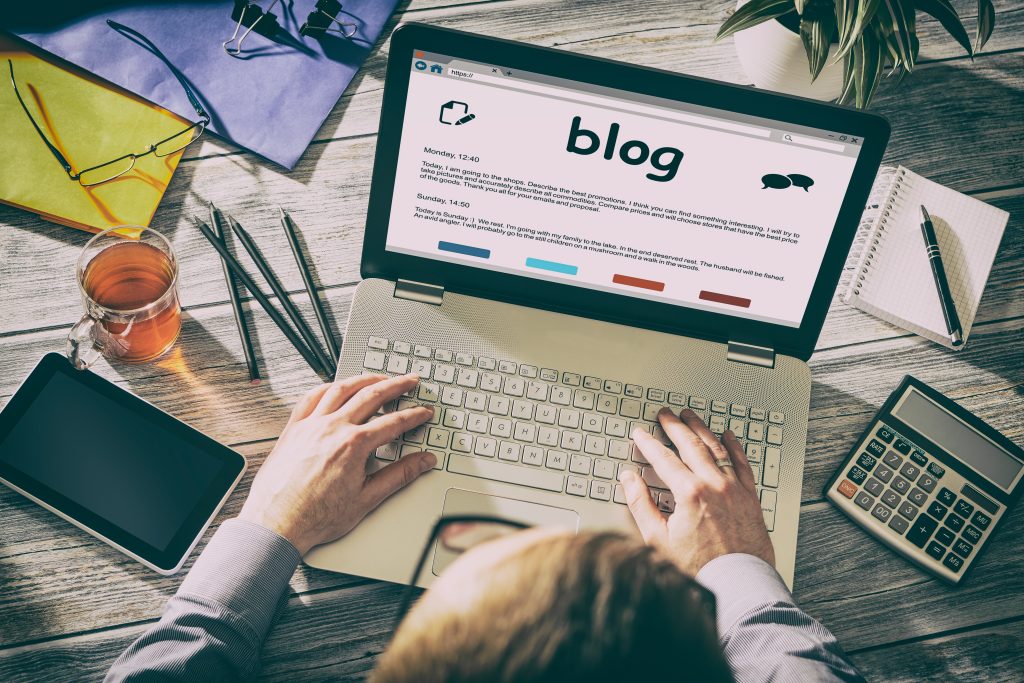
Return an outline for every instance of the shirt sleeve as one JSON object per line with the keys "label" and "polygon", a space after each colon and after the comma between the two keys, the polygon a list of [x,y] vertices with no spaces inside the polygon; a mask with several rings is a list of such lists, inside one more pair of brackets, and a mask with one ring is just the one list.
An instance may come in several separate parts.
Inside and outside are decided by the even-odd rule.
{"label": "shirt sleeve", "polygon": [[718,630],[725,655],[737,683],[800,681],[864,683],[864,679],[846,657],[831,632],[796,606],[793,597],[776,571],[763,560],[747,554],[730,554],[712,560],[698,572],[696,579],[715,594]]}
{"label": "shirt sleeve", "polygon": [[215,534],[163,611],[161,619],[137,639],[115,662],[105,678],[106,683],[152,680],[171,681],[231,681],[252,678],[258,671],[260,649],[286,595],[289,581],[301,557],[292,544],[277,534],[257,524],[234,519],[225,522]]}

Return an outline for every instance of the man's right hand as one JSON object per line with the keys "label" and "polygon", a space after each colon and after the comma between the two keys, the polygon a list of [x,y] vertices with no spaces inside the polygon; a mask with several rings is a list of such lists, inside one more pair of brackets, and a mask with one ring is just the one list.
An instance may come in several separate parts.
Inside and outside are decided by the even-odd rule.
{"label": "man's right hand", "polygon": [[751,554],[774,566],[774,550],[764,523],[751,469],[741,445],[731,431],[724,432],[721,442],[695,413],[687,409],[682,412],[681,419],[667,408],[658,413],[659,422],[678,451],[678,456],[651,435],[641,430],[635,430],[632,435],[635,443],[675,498],[675,510],[667,518],[652,501],[646,483],[632,472],[625,470],[620,477],[631,512],[646,542],[659,547],[685,571],[694,576],[706,564],[717,557],[733,553]]}

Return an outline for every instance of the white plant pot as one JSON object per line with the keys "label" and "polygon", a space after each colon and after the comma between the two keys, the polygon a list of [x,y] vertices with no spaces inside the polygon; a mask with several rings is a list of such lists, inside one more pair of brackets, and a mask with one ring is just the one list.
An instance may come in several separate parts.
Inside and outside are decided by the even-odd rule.
{"label": "white plant pot", "polygon": [[[831,64],[836,48],[835,44],[830,48],[829,61],[817,78],[812,83],[806,52],[799,35],[791,31],[775,20],[769,20],[751,28],[740,31],[733,36],[739,60],[746,74],[757,88],[826,101],[836,100],[842,92],[843,62]],[[738,8],[745,4],[748,0],[739,0]]]}

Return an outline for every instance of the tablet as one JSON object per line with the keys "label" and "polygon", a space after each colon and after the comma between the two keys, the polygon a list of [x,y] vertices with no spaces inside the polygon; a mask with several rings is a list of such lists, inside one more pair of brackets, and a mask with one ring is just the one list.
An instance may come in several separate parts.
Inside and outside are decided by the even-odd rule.
{"label": "tablet", "polygon": [[92,372],[75,370],[64,356],[52,352],[43,357],[0,413],[0,482],[161,574],[170,575],[178,571],[243,474],[247,463],[242,456]]}

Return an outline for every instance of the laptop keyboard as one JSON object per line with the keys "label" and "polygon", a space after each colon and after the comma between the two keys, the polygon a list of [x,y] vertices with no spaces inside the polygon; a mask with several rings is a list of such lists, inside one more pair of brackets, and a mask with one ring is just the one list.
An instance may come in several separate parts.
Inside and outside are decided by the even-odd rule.
{"label": "laptop keyboard", "polygon": [[730,428],[740,440],[753,469],[766,526],[770,532],[774,526],[785,419],[785,414],[731,402],[724,397],[690,395],[557,369],[547,368],[370,336],[363,361],[364,371],[394,375],[416,372],[422,380],[409,394],[384,406],[382,413],[424,404],[436,408],[431,421],[376,449],[374,456],[382,465],[414,452],[431,451],[438,458],[435,469],[619,505],[627,503],[617,477],[625,469],[631,469],[645,480],[658,507],[668,513],[674,509],[674,497],[628,436],[636,428],[644,429],[670,448],[672,443],[657,422],[658,411],[665,405],[677,411],[687,406],[699,415],[717,436]]}

